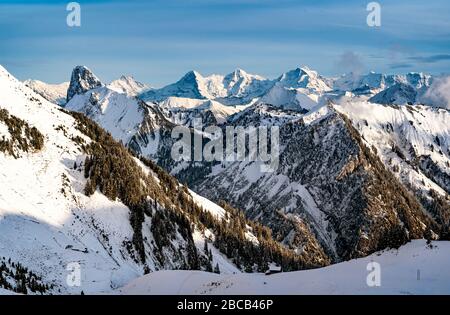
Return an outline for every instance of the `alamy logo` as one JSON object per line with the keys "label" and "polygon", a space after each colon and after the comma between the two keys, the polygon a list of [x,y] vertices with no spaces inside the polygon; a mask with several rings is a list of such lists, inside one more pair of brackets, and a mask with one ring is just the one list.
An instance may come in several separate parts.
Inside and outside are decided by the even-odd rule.
{"label": "alamy logo", "polygon": [[380,287],[381,285],[381,267],[379,263],[375,262],[371,262],[369,263],[368,263],[366,268],[369,273],[367,276],[366,280],[366,284],[370,287]]}
{"label": "alamy logo", "polygon": [[66,269],[69,273],[66,278],[66,282],[69,287],[80,287],[81,285],[81,268],[80,264],[76,262],[72,262],[67,265]]}
{"label": "alamy logo", "polygon": [[377,2],[371,2],[368,4],[366,9],[370,12],[367,17],[367,25],[370,27],[380,27],[381,25],[381,5]]}
{"label": "alamy logo", "polygon": [[172,138],[177,140],[172,147],[171,152],[171,157],[176,161],[204,161],[208,162],[219,161],[233,162],[238,161],[261,162],[260,169],[263,172],[275,172],[279,165],[279,126],[241,127],[228,126],[223,129],[217,126],[209,126],[203,129],[201,119],[194,119],[193,124],[193,129],[182,126],[175,127],[172,131]]}
{"label": "alamy logo", "polygon": [[66,11],[70,11],[71,12],[67,15],[66,22],[69,27],[80,27],[81,25],[81,7],[79,3],[75,2],[69,2],[66,7]]}

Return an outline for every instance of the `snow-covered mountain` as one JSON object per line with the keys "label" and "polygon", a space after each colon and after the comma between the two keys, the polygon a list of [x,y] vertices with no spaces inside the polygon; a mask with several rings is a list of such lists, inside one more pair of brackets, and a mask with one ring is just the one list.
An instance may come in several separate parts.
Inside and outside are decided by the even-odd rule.
{"label": "snow-covered mountain", "polygon": [[75,95],[82,94],[92,89],[103,86],[102,82],[85,66],[78,66],[74,68],[72,74],[71,79],[67,93],[66,101],[69,102]]}
{"label": "snow-covered mountain", "polygon": [[[167,111],[169,119],[176,123],[182,120],[189,124],[193,116],[198,116],[203,119],[211,114],[205,106],[206,112],[202,112],[201,107],[192,107],[193,102],[198,104],[198,100],[212,101],[225,106],[250,105],[258,102],[268,104],[288,110],[295,110],[304,113],[335,100],[344,95],[356,99],[369,99],[373,102],[383,104],[422,104],[435,106],[434,98],[424,97],[433,82],[433,77],[425,74],[412,72],[405,75],[387,74],[372,72],[365,74],[349,73],[337,78],[327,78],[306,67],[301,67],[287,72],[275,79],[271,80],[255,75],[251,75],[240,69],[224,76],[218,75],[213,75],[206,77],[195,71],[191,71],[177,82],[160,89],[149,90],[138,95],[142,100],[166,104],[176,102],[178,109],[174,114],[171,109]],[[184,118],[180,120],[179,112],[182,107]],[[181,100],[185,100],[185,105],[180,104]]]}
{"label": "snow-covered mountain", "polygon": [[195,71],[190,71],[175,83],[159,89],[151,90],[142,94],[140,97],[146,101],[161,101],[173,96],[178,97],[196,99],[201,99],[216,100],[227,105],[241,105],[249,102],[265,93],[273,84],[273,82],[257,75],[251,75],[240,69],[238,69],[233,72],[225,76],[215,75],[204,77],[199,73]]}
{"label": "snow-covered mountain", "polygon": [[[0,287],[4,286],[4,280],[9,283],[7,289],[23,293],[80,293],[109,292],[148,272],[163,269],[186,269],[215,270],[225,273],[238,273],[242,270],[263,272],[269,262],[277,261],[288,269],[310,268],[326,265],[329,261],[311,235],[311,250],[300,254],[288,251],[270,237],[264,227],[246,219],[237,211],[226,205],[221,207],[187,189],[149,160],[134,156],[94,122],[82,114],[69,111],[49,102],[9,74],[4,68],[0,67],[0,89],[2,96],[0,107],[0,218],[0,257],[4,257],[8,263],[0,273]],[[96,93],[110,101],[104,111],[115,115],[120,98],[127,95],[109,91],[97,80],[96,87],[82,95],[80,88],[72,97],[68,105],[82,104],[82,96],[90,98]],[[86,87],[94,76],[84,70],[84,75],[72,75],[71,87]],[[69,286],[68,277],[78,267],[81,275],[80,286]],[[127,118],[140,113],[136,108],[141,102],[130,103],[129,97],[123,105],[130,108]],[[25,282],[17,282],[9,275],[27,270]]]}
{"label": "snow-covered mountain", "polygon": [[360,94],[370,94],[375,91],[379,91],[389,87],[401,80],[400,76],[394,75],[387,75],[375,72],[371,72],[367,74],[359,74],[351,73],[345,74],[340,77],[334,81],[333,89],[341,91],[353,91]]}
{"label": "snow-covered mountain", "polygon": [[381,104],[408,105],[413,105],[416,101],[417,95],[417,91],[410,85],[403,83],[397,83],[382,91],[370,98],[370,102]]}
{"label": "snow-covered mountain", "polygon": [[311,70],[306,67],[298,68],[285,73],[275,80],[275,84],[265,95],[261,97],[261,102],[266,103],[286,109],[301,111],[308,111],[320,104],[322,98],[326,92],[330,92],[331,88],[326,84],[326,79],[322,77],[316,72]]}
{"label": "snow-covered mountain", "polygon": [[[390,82],[394,82],[394,84],[385,85],[385,89],[380,91],[369,100],[372,102],[382,104],[411,105],[421,103],[422,97],[427,91],[431,85],[432,79],[431,77],[422,73],[416,73],[412,72],[407,74],[406,76],[395,76]],[[425,100],[423,104],[433,105]],[[388,82],[387,78],[385,81]]]}
{"label": "snow-covered mountain", "polygon": [[[368,74],[356,74],[352,73],[346,74],[334,80],[333,87],[335,91],[347,91],[357,95],[366,95],[370,97],[372,102],[383,104],[396,104],[400,105],[415,104],[419,102],[419,96],[425,93],[432,83],[433,79],[431,76],[422,73],[412,72],[405,75],[391,75],[372,72]],[[424,103],[428,105],[433,105],[426,102]]]}
{"label": "snow-covered mountain", "polygon": [[24,81],[24,84],[32,89],[46,99],[51,102],[63,106],[66,104],[67,91],[69,87],[69,82],[65,82],[60,84],[50,84],[37,80],[32,80],[31,79]]}
{"label": "snow-covered mountain", "polygon": [[373,147],[385,166],[413,193],[423,206],[439,223],[443,225],[442,230],[446,238],[450,230],[449,204],[450,182],[450,110],[421,105],[411,106],[396,106],[392,105],[382,106],[365,102],[346,102],[336,106],[337,110],[348,116],[352,121],[353,125],[367,144]]}
{"label": "snow-covered mountain", "polygon": [[[128,94],[119,92],[103,84],[90,70],[85,70],[90,72],[86,77],[95,77],[98,83],[96,87],[89,89],[83,93],[76,94],[67,104],[65,108],[71,111],[80,112],[99,124],[110,133],[116,139],[128,147],[133,148],[134,152],[155,160],[160,161],[165,158],[167,149],[173,144],[170,135],[173,125],[163,114],[160,107],[153,103],[143,101]],[[72,74],[71,86],[88,86],[90,82],[84,82],[85,78]],[[73,70],[75,74],[78,70],[78,67]]]}
{"label": "snow-covered mountain", "polygon": [[[222,162],[210,169],[206,167],[200,172],[198,167],[191,169],[176,170],[178,177],[192,186],[194,190],[213,200],[225,200],[235,206],[245,210],[249,217],[257,219],[273,229],[275,234],[289,246],[301,250],[296,243],[295,222],[308,225],[333,259],[340,260],[367,255],[389,244],[398,246],[412,238],[421,238],[430,235],[448,237],[449,222],[447,189],[449,154],[447,147],[449,128],[444,122],[450,120],[449,112],[425,107],[415,109],[386,107],[368,103],[352,105],[352,110],[341,114],[341,108],[349,107],[324,106],[303,116],[280,115],[279,109],[258,105],[229,118],[229,125],[244,126],[267,124],[280,125],[280,167],[273,173],[262,173],[257,162]],[[421,137],[420,146],[414,142],[410,145],[416,147],[416,158],[429,162],[424,170],[417,170],[417,182],[423,181],[428,188],[418,193],[408,180],[397,176],[388,168],[390,159],[379,160],[376,140],[370,140],[352,125],[360,113],[367,115],[366,120],[371,122],[372,116],[384,118],[388,115],[393,115],[392,128],[385,124],[369,125],[372,133],[385,141],[391,152],[398,146],[400,151],[411,149],[406,141],[404,132],[410,132],[412,139]],[[440,151],[432,155],[428,142],[437,136],[441,141]],[[402,174],[413,176],[412,167],[399,165]],[[283,222],[272,216],[279,211],[289,220]],[[383,136],[384,128],[390,128],[392,134]],[[443,123],[435,126],[429,124],[437,120]],[[416,162],[405,160],[405,164],[417,165]],[[444,185],[432,185],[438,179]],[[417,111],[417,115],[408,115],[409,111]],[[429,194],[432,187],[438,194]]]}
{"label": "snow-covered mountain", "polygon": [[113,81],[107,85],[108,87],[109,88],[117,92],[127,94],[131,96],[135,96],[151,88],[145,84],[135,80],[132,76],[122,76],[118,79]]}

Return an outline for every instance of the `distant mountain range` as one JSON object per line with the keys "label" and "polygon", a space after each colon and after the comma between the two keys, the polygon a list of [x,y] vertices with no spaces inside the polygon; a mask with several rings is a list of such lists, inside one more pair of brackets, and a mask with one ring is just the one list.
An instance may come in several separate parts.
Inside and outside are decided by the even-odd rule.
{"label": "distant mountain range", "polygon": [[[447,103],[437,104],[423,97],[436,79],[434,76],[412,72],[405,75],[389,75],[372,72],[365,74],[349,73],[336,78],[330,78],[324,77],[306,67],[302,67],[287,72],[272,80],[258,75],[249,74],[240,68],[227,75],[212,75],[205,77],[195,71],[191,71],[186,74],[177,82],[158,89],[151,88],[147,85],[136,81],[132,76],[124,76],[108,84],[103,85],[117,92],[139,97],[141,100],[159,103],[171,98],[210,100],[227,106],[245,105],[258,101],[293,110],[308,110],[315,106],[324,104],[328,99],[334,99],[343,95],[370,98],[371,102],[382,104],[395,104],[399,105],[412,104],[420,104],[447,107]],[[49,85],[39,81],[27,80],[25,83],[51,101],[60,100],[66,92],[63,87],[66,87],[67,83],[60,85]],[[65,102],[58,101],[58,105]]]}

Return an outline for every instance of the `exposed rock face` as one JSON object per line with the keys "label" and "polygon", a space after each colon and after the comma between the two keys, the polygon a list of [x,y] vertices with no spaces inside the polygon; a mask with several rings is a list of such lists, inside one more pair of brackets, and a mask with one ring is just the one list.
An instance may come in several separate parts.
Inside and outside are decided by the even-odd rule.
{"label": "exposed rock face", "polygon": [[73,70],[69,87],[67,92],[67,96],[66,101],[69,102],[73,96],[78,94],[82,94],[92,89],[103,86],[101,82],[87,67],[83,66],[77,66]]}

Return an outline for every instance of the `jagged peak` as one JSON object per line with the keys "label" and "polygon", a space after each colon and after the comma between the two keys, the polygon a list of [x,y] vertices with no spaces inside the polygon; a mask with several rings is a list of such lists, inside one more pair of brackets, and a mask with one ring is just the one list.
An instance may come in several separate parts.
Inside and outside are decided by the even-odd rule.
{"label": "jagged peak", "polygon": [[200,73],[194,70],[192,70],[188,72],[180,79],[180,81],[193,79],[197,80],[204,77],[200,74]]}
{"label": "jagged peak", "polygon": [[67,93],[67,99],[66,97],[67,102],[77,94],[83,94],[91,89],[99,87],[104,86],[100,80],[90,69],[85,66],[76,66],[72,72],[70,84]]}
{"label": "jagged peak", "polygon": [[131,75],[121,75],[119,78],[111,82],[110,85],[116,83],[121,82],[129,84],[135,84],[144,86],[145,84],[138,81]]}
{"label": "jagged peak", "polygon": [[236,68],[235,70],[228,75],[226,76],[232,76],[241,77],[246,76],[249,74],[246,71],[240,68]]}

